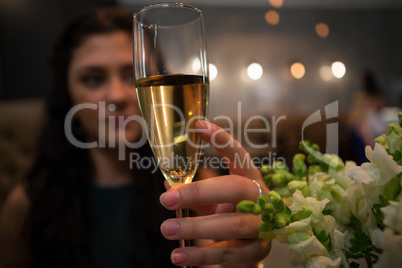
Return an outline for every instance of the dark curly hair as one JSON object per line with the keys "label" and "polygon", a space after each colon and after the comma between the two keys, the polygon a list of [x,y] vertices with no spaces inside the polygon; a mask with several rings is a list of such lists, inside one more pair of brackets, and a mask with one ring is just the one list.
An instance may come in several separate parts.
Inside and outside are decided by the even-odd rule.
{"label": "dark curly hair", "polygon": [[[88,220],[88,195],[94,175],[94,167],[88,150],[78,148],[69,143],[64,132],[64,118],[73,105],[68,91],[67,74],[73,52],[85,39],[94,34],[109,33],[117,31],[124,31],[131,35],[132,27],[132,15],[124,9],[116,7],[105,7],[98,10],[91,11],[80,16],[69,25],[57,41],[51,59],[51,63],[53,70],[52,90],[47,102],[46,110],[47,118],[39,143],[38,155],[35,163],[27,176],[25,185],[28,196],[31,202],[30,210],[27,218],[25,232],[30,250],[30,266],[43,268],[48,267],[93,267],[88,233],[91,227]],[[132,220],[131,224],[135,238],[131,250],[133,267],[174,267],[170,262],[169,253],[177,245],[163,238],[160,233],[159,228],[162,221],[168,217],[175,217],[159,204],[158,196],[163,190],[163,179],[160,174],[153,174],[146,170],[135,171],[133,182],[135,191],[132,195]],[[73,131],[77,139],[85,141],[85,135],[80,130],[80,122],[76,119],[73,124]],[[140,154],[144,156],[151,156],[149,146],[139,149]],[[137,177],[150,177],[146,179],[136,180]]]}

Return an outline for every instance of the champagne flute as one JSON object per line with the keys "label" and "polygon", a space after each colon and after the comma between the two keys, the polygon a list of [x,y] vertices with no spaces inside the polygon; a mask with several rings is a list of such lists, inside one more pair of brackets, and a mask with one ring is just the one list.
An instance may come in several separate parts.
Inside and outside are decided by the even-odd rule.
{"label": "champagne flute", "polygon": [[[137,96],[149,142],[160,169],[168,182],[173,187],[191,182],[196,172],[202,147],[202,141],[195,132],[195,124],[198,119],[205,119],[208,111],[209,87],[207,53],[202,13],[199,9],[182,3],[161,3],[145,7],[133,15],[134,61],[134,68]],[[177,217],[188,217],[188,209],[177,210]],[[180,246],[186,246],[186,241],[180,241]]]}

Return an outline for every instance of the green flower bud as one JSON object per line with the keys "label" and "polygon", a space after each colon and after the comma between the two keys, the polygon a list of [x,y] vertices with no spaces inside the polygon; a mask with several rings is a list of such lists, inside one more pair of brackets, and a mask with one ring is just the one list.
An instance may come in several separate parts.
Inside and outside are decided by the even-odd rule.
{"label": "green flower bud", "polygon": [[334,154],[326,154],[322,157],[322,161],[329,165],[331,169],[332,168],[336,170],[336,171],[340,171],[344,168],[344,164],[341,158],[338,156]]}
{"label": "green flower bud", "polygon": [[263,208],[263,211],[266,212],[270,213],[274,211],[274,208],[272,204],[270,203],[266,203]]}
{"label": "green flower bud", "polygon": [[302,206],[298,211],[290,216],[290,218],[291,222],[298,221],[305,219],[311,216],[312,212],[312,210],[310,208],[306,206]]}
{"label": "green flower bud", "polygon": [[301,141],[299,144],[299,149],[304,152],[307,152],[306,147],[310,147],[310,143],[307,139],[306,141]]}
{"label": "green flower bud", "polygon": [[401,111],[398,115],[399,120],[399,124],[402,128],[402,113]]}
{"label": "green flower bud", "polygon": [[262,195],[260,196],[259,196],[257,200],[257,204],[262,208],[266,203],[270,203],[269,199],[266,195]]}
{"label": "green flower bud", "polygon": [[379,144],[383,146],[386,146],[387,142],[386,141],[386,135],[384,134],[380,136],[378,136],[378,137],[374,139],[374,142]]}
{"label": "green flower bud", "polygon": [[293,171],[297,176],[302,177],[306,175],[307,166],[306,166],[305,162],[306,156],[303,154],[299,154],[301,153],[297,154],[296,154],[293,159]]}
{"label": "green flower bud", "polygon": [[313,175],[319,172],[324,172],[324,169],[319,165],[310,165],[308,169],[308,173],[311,175]]}
{"label": "green flower bud", "polygon": [[256,205],[253,201],[247,200],[243,200],[237,204],[237,209],[242,212],[253,212]]}
{"label": "green flower bud", "polygon": [[273,199],[281,199],[281,196],[275,191],[270,191],[268,195],[268,197],[272,204]]}
{"label": "green flower bud", "polygon": [[268,232],[259,232],[258,236],[261,240],[262,239],[269,241],[273,240],[277,235],[274,232],[270,231]]}
{"label": "green flower bud", "polygon": [[282,213],[278,213],[274,215],[274,217],[275,227],[279,228],[283,228],[283,227],[287,226],[290,221],[289,217],[286,214]]}
{"label": "green flower bud", "polygon": [[273,181],[274,186],[279,187],[277,186],[282,186],[285,180],[284,181],[284,177],[282,173],[275,173],[277,174],[273,174],[272,179],[272,183]]}
{"label": "green flower bud", "polygon": [[311,146],[311,150],[312,149],[315,151],[319,152],[320,150],[319,146],[316,144],[312,144]]}
{"label": "green flower bud", "polygon": [[263,165],[260,169],[260,170],[263,175],[267,174],[272,173],[274,172],[273,168],[269,165],[265,164],[267,165]]}
{"label": "green flower bud", "polygon": [[271,223],[264,222],[261,222],[258,224],[258,228],[259,232],[269,232],[273,230],[274,225]]}
{"label": "green flower bud", "polygon": [[272,178],[273,174],[268,174],[263,177],[264,183],[268,186],[266,187],[270,187],[272,184]]}
{"label": "green flower bud", "polygon": [[272,166],[273,169],[277,171],[281,170],[288,171],[288,167],[285,164],[285,163],[279,161],[275,161]]}
{"label": "green flower bud", "polygon": [[284,187],[279,187],[275,188],[275,192],[276,192],[282,197],[290,197],[291,195],[291,194],[287,186],[282,186]]}
{"label": "green flower bud", "polygon": [[314,156],[310,154],[310,155],[307,156],[307,162],[310,164],[316,164],[318,163],[318,159]]}
{"label": "green flower bud", "polygon": [[273,219],[274,218],[273,213],[264,213],[260,215],[262,216],[261,217],[262,221],[267,222],[271,222]]}
{"label": "green flower bud", "polygon": [[291,194],[293,194],[296,190],[300,190],[306,187],[307,187],[307,182],[305,181],[299,181],[296,180],[289,182],[287,186]]}
{"label": "green flower bud", "polygon": [[251,212],[255,215],[257,215],[261,214],[261,210],[259,206],[255,205],[254,208],[255,209]]}
{"label": "green flower bud", "polygon": [[395,123],[391,123],[388,127],[386,134],[386,139],[388,147],[389,150],[392,155],[394,155],[395,151],[402,151],[402,128],[399,124]]}
{"label": "green flower bud", "polygon": [[277,212],[284,212],[285,208],[285,207],[284,203],[282,199],[273,199],[272,203],[274,207]]}

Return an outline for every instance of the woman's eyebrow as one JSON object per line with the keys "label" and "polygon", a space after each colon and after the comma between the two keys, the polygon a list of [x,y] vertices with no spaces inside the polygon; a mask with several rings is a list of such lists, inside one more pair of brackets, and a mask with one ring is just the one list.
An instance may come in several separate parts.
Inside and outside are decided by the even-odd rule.
{"label": "woman's eyebrow", "polygon": [[88,65],[90,66],[83,66],[79,68],[77,68],[77,73],[88,72],[104,72],[105,68],[103,67],[98,66],[94,66]]}
{"label": "woman's eyebrow", "polygon": [[122,65],[120,69],[125,70],[133,70],[133,64],[129,63],[131,64],[126,64]]}

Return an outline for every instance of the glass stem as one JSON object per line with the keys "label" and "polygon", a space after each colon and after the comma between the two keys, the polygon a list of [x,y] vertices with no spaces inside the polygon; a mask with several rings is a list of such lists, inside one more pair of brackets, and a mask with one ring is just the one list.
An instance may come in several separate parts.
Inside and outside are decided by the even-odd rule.
{"label": "glass stem", "polygon": [[[180,209],[176,210],[176,217],[179,218],[184,218],[189,217],[189,209],[187,208],[183,208],[185,209]],[[190,240],[185,240],[181,239],[183,240],[179,240],[180,246],[181,247],[187,247],[191,246]],[[191,266],[180,266],[183,268],[191,268]]]}

